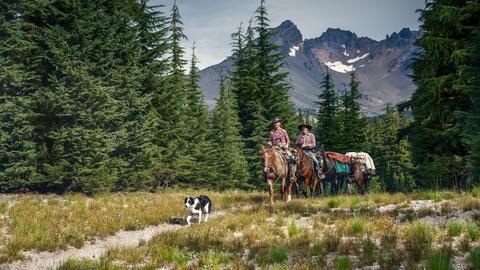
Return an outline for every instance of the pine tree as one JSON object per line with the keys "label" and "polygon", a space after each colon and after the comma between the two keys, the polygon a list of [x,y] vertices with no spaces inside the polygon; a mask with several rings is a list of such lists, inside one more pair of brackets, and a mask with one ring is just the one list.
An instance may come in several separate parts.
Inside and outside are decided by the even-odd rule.
{"label": "pine tree", "polygon": [[161,174],[165,177],[172,176],[184,182],[188,182],[191,177],[193,162],[193,157],[188,148],[190,142],[188,140],[189,133],[188,126],[188,118],[186,113],[188,109],[186,84],[187,85],[184,67],[186,63],[184,59],[184,50],[181,45],[181,41],[186,39],[183,29],[183,25],[178,7],[175,1],[170,12],[168,32],[168,53],[170,56],[166,82],[163,91],[156,98],[157,113],[159,116],[158,144],[161,149]]}
{"label": "pine tree", "polygon": [[190,66],[190,70],[186,87],[187,91],[187,99],[188,105],[186,113],[188,118],[188,124],[191,131],[188,138],[190,143],[188,147],[193,157],[192,174],[191,178],[194,179],[196,185],[205,186],[207,185],[211,177],[211,169],[209,166],[207,159],[208,152],[211,147],[211,141],[207,139],[207,134],[212,131],[209,130],[208,113],[207,107],[204,103],[203,95],[198,85],[200,77],[198,73],[199,71],[197,65],[198,60],[195,54],[195,44],[193,44],[192,51],[192,56]]}
{"label": "pine tree", "polygon": [[278,116],[282,118],[284,126],[289,132],[294,132],[297,125],[293,106],[289,100],[288,93],[291,87],[287,80],[288,73],[281,71],[283,64],[282,60],[283,56],[279,51],[279,47],[271,42],[271,37],[274,31],[270,28],[267,10],[265,6],[265,0],[261,0],[260,5],[256,10],[255,19],[257,26],[254,28],[258,36],[256,44],[256,54],[255,59],[257,63],[257,74],[258,96],[255,97],[262,101],[262,106],[265,110],[264,118],[268,119],[272,119]]}
{"label": "pine tree", "polygon": [[[474,37],[469,45],[469,60],[467,65],[461,73],[465,75],[465,85],[464,90],[469,95],[472,102],[471,107],[466,112],[465,138],[464,140],[468,152],[467,159],[472,178],[471,185],[476,186],[480,185],[480,26],[477,24],[473,31]],[[479,3],[473,1],[468,3],[466,11],[471,12],[476,12],[478,19],[479,15],[480,7]]]}
{"label": "pine tree", "polygon": [[412,191],[415,186],[415,183],[412,174],[413,166],[410,154],[410,146],[406,138],[399,138],[399,131],[406,126],[406,120],[389,104],[388,103],[384,117],[375,123],[374,134],[375,132],[372,153],[376,167],[378,176],[388,192],[405,192]]}
{"label": "pine tree", "polygon": [[418,177],[426,187],[434,188],[463,185],[466,177],[466,163],[464,158],[468,152],[462,141],[464,129],[459,118],[459,112],[469,107],[470,100],[459,85],[464,83],[459,80],[459,69],[466,64],[465,51],[472,40],[472,29],[471,24],[478,26],[478,22],[475,18],[479,14],[465,12],[466,1],[442,0],[427,2],[426,8],[422,10],[420,19],[424,35],[418,40],[417,45],[422,49],[418,57],[413,64],[414,80],[417,88],[411,99],[414,121],[410,129],[412,132],[410,138],[412,143],[413,155],[417,169]]}
{"label": "pine tree", "polygon": [[351,74],[350,87],[349,91],[346,89],[339,98],[341,101],[341,105],[339,109],[338,116],[340,127],[337,137],[337,146],[338,151],[343,152],[356,151],[354,152],[365,151],[366,145],[366,134],[367,120],[362,114],[358,100],[361,96],[358,88],[359,84],[353,71]]}
{"label": "pine tree", "polygon": [[338,115],[338,111],[337,96],[335,91],[333,82],[331,78],[328,70],[320,85],[323,91],[319,96],[319,101],[315,103],[317,103],[319,107],[317,114],[317,121],[316,130],[317,140],[319,144],[324,144],[326,150],[337,150],[338,146],[338,141],[337,132],[339,131],[340,123]]}
{"label": "pine tree", "polygon": [[212,119],[212,133],[211,138],[214,143],[215,151],[210,155],[212,160],[211,164],[215,168],[218,175],[212,184],[215,188],[220,189],[247,188],[249,177],[246,160],[243,154],[244,150],[244,143],[240,135],[240,124],[238,114],[237,103],[235,95],[223,78],[221,76],[220,87],[220,94],[213,112]]}
{"label": "pine tree", "polygon": [[[70,190],[90,193],[115,189],[140,189],[152,184],[154,177],[153,163],[157,151],[153,142],[155,126],[149,117],[145,120],[151,106],[151,93],[157,90],[157,81],[144,76],[162,70],[162,64],[157,62],[163,49],[156,50],[164,36],[154,25],[162,24],[162,16],[152,12],[141,2],[116,3],[98,0],[94,1],[60,1],[40,3],[36,1],[25,1],[9,7],[17,9],[3,14],[12,13],[14,17],[2,16],[2,36],[10,35],[14,37],[0,41],[0,57],[6,58],[1,67],[18,73],[18,80],[9,74],[1,75],[4,99],[0,105],[0,114],[3,120],[0,124],[2,141],[0,145],[3,170],[0,181],[9,183],[4,189],[13,190],[63,191]],[[142,47],[140,40],[147,43],[147,47]]]}
{"label": "pine tree", "polygon": [[263,144],[267,141],[269,121],[265,119],[265,111],[259,98],[259,91],[257,73],[258,66],[256,57],[257,51],[254,35],[254,30],[250,22],[245,34],[242,33],[241,26],[236,33],[232,34],[234,69],[230,75],[232,90],[237,98],[238,110],[241,125],[240,132],[245,141],[246,148],[245,153],[248,163],[249,172],[252,174],[251,184],[255,184],[260,177],[260,164],[258,161],[258,153],[259,145]]}
{"label": "pine tree", "polygon": [[[38,76],[32,68],[32,58],[28,57],[37,46],[35,40],[39,34],[32,22],[24,20],[17,20],[17,14],[23,14],[23,7],[18,1],[2,2],[0,6],[0,70],[0,90],[1,94],[0,105],[0,191],[28,190],[37,184],[40,180],[36,170],[36,165],[38,157],[34,140],[34,126],[31,120],[33,115],[31,108],[32,99],[31,94],[37,87]],[[26,33],[24,29],[32,29]]]}

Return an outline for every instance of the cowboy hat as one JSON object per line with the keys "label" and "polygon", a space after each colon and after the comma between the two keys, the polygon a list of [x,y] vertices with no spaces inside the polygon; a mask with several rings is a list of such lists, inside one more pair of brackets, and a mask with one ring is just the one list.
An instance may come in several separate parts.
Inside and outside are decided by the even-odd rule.
{"label": "cowboy hat", "polygon": [[273,123],[282,122],[281,118],[279,117],[275,117],[275,120],[274,118]]}
{"label": "cowboy hat", "polygon": [[305,127],[309,130],[313,129],[312,128],[312,126],[308,124],[304,123],[302,125],[301,123],[298,127],[299,130],[301,130]]}

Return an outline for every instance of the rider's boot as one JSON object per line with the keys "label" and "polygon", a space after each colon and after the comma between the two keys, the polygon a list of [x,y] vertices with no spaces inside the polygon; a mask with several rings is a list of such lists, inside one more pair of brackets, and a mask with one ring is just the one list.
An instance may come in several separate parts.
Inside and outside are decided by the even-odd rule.
{"label": "rider's boot", "polygon": [[290,182],[292,179],[291,171],[292,165],[292,159],[290,156],[287,161],[287,170],[288,170],[287,174],[287,178]]}
{"label": "rider's boot", "polygon": [[318,168],[316,169],[317,171],[317,173],[319,180],[322,180],[326,178],[325,173]]}

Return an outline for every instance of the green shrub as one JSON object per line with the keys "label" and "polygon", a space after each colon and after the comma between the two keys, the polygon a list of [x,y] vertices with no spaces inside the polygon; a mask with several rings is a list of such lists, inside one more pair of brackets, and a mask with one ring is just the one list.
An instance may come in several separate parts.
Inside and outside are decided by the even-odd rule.
{"label": "green shrub", "polygon": [[449,270],[453,269],[453,268],[450,261],[451,260],[451,256],[450,252],[439,250],[441,251],[437,251],[428,257],[426,263],[426,269],[429,270]]}
{"label": "green shrub", "polygon": [[323,236],[322,240],[322,244],[328,252],[332,252],[336,251],[340,243],[340,237],[334,232],[326,232]]}
{"label": "green shrub", "polygon": [[363,219],[355,218],[357,219],[353,219],[350,225],[350,232],[353,234],[360,234],[364,232],[364,221]]}
{"label": "green shrub", "polygon": [[321,256],[325,255],[326,251],[325,247],[321,244],[320,244],[316,243],[318,244],[313,244],[313,246],[311,248],[311,255],[314,256]]}
{"label": "green shrub", "polygon": [[231,255],[224,253],[209,251],[211,252],[202,252],[199,257],[200,257],[200,266],[204,269],[217,269],[220,265],[228,263],[231,259]]}
{"label": "green shrub", "polygon": [[362,240],[362,255],[361,259],[364,264],[367,265],[371,265],[375,260],[375,256],[376,246],[372,239],[369,237],[368,237]]}
{"label": "green shrub", "polygon": [[173,263],[180,265],[185,265],[188,261],[188,257],[186,254],[175,248],[166,248],[162,250],[161,255],[161,256],[166,262]]}
{"label": "green shrub", "polygon": [[401,263],[404,259],[403,255],[405,255],[401,252],[400,252],[394,248],[382,248],[378,255],[377,260],[381,268],[379,269],[388,270],[394,270],[399,269],[399,267]]}
{"label": "green shrub", "polygon": [[353,269],[353,264],[351,260],[348,256],[340,256],[336,258],[335,258],[333,262],[334,266],[334,269],[339,270],[348,270]]}
{"label": "green shrub", "polygon": [[471,222],[470,222],[466,224],[466,230],[469,236],[471,241],[477,241],[479,238],[480,240],[480,232],[478,227],[475,223]]}
{"label": "green shrub", "polygon": [[259,253],[258,259],[259,265],[279,264],[287,261],[288,259],[288,248],[283,246],[279,246],[281,247],[274,247]]}
{"label": "green shrub", "polygon": [[427,254],[431,247],[433,239],[433,235],[432,228],[426,224],[421,222],[414,222],[405,226],[403,232],[403,236],[405,243],[406,250],[412,259],[416,261],[423,258]]}
{"label": "green shrub", "polygon": [[449,236],[451,237],[455,237],[460,235],[462,231],[462,224],[455,222],[449,222],[447,225],[447,231]]}
{"label": "green shrub", "polygon": [[471,263],[473,268],[471,269],[480,269],[480,247],[476,247],[478,248],[473,249],[470,254],[469,258],[470,262]]}
{"label": "green shrub", "polygon": [[328,200],[327,205],[330,209],[333,208],[337,208],[343,203],[339,200],[341,199],[336,198],[332,198]]}
{"label": "green shrub", "polygon": [[291,237],[293,237],[299,234],[300,230],[294,221],[292,221],[288,226],[288,235]]}
{"label": "green shrub", "polygon": [[472,188],[472,195],[477,198],[480,198],[480,186],[475,186],[477,187]]}

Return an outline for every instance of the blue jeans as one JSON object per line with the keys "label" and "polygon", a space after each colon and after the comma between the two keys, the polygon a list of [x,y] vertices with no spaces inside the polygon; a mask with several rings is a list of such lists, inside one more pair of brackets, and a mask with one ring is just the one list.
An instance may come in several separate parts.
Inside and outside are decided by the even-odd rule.
{"label": "blue jeans", "polygon": [[314,164],[314,165],[318,172],[320,169],[320,167],[319,162],[316,155],[313,151],[314,150],[304,150],[304,153],[307,155],[313,160]]}

